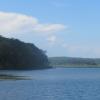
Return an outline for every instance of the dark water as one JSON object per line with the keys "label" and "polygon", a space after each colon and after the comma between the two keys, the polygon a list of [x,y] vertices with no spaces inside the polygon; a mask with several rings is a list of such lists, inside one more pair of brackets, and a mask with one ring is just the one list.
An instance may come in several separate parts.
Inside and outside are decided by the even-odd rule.
{"label": "dark water", "polygon": [[29,76],[30,77],[32,77],[32,80],[12,80],[6,81],[8,80],[2,81],[0,81],[0,100],[100,100],[100,70],[99,68],[95,69],[97,68],[59,68],[55,69],[40,70],[30,71],[4,71],[0,72],[1,73],[6,73]]}

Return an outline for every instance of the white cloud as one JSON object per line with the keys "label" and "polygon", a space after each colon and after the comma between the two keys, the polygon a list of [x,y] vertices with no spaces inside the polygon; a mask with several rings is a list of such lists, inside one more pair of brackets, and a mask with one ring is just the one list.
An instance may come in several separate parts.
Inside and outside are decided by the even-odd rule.
{"label": "white cloud", "polygon": [[54,35],[51,35],[50,37],[49,35],[47,39],[49,43],[54,44],[56,43],[57,39],[58,38]]}
{"label": "white cloud", "polygon": [[34,30],[37,32],[51,33],[63,30],[64,28],[65,30],[65,26],[61,24],[40,24],[36,26]]}
{"label": "white cloud", "polygon": [[23,14],[14,13],[0,12],[0,35],[9,35],[13,36],[13,33],[43,33],[41,34],[57,32],[65,29],[66,27],[65,25],[61,24],[51,24],[45,23],[47,24],[43,23],[40,23],[38,19],[34,17],[25,15]]}
{"label": "white cloud", "polygon": [[47,46],[54,47],[56,46],[57,48],[57,46],[62,47],[66,45],[67,44],[63,45],[62,46],[63,42],[63,39],[56,34],[52,34],[48,35],[46,40],[47,40],[49,45]]}
{"label": "white cloud", "polygon": [[63,43],[61,44],[63,48],[67,48],[69,46],[65,43]]}

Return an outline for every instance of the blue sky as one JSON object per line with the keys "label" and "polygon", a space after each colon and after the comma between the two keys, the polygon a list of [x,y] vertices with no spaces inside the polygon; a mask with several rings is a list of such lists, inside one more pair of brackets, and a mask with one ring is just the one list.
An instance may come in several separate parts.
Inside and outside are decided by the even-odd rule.
{"label": "blue sky", "polygon": [[95,58],[99,57],[100,59],[100,44],[99,46],[100,38],[100,0],[0,0],[0,26],[1,26],[0,30],[0,34],[4,36],[17,38],[26,42],[30,42],[33,43],[40,48],[47,51],[47,55],[50,56],[62,56],[83,57],[91,57]]}

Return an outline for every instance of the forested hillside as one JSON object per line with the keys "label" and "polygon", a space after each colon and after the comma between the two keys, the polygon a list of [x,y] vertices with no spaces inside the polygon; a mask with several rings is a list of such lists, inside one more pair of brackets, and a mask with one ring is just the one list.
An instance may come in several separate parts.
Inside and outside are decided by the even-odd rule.
{"label": "forested hillside", "polygon": [[73,66],[77,65],[75,66],[80,65],[80,67],[85,66],[100,66],[100,59],[86,58],[82,58],[68,57],[50,57],[49,60],[51,65],[54,66]]}
{"label": "forested hillside", "polygon": [[33,44],[29,43],[25,43],[17,39],[13,39],[5,38],[1,36],[0,37],[0,69],[36,69],[43,68],[47,68],[49,64],[48,59],[46,55],[43,50],[42,50],[38,48]]}

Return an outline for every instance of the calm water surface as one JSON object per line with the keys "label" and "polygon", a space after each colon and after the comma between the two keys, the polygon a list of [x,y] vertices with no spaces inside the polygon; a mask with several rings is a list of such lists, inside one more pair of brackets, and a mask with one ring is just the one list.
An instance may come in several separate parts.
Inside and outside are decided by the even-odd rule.
{"label": "calm water surface", "polygon": [[40,70],[28,71],[1,71],[0,73],[5,74],[3,73],[14,74],[19,75],[28,76],[32,78],[32,80],[19,80],[13,81],[15,80],[4,81],[0,81],[0,100],[100,100],[100,70],[99,68],[95,69],[97,68],[57,68],[55,69]]}

